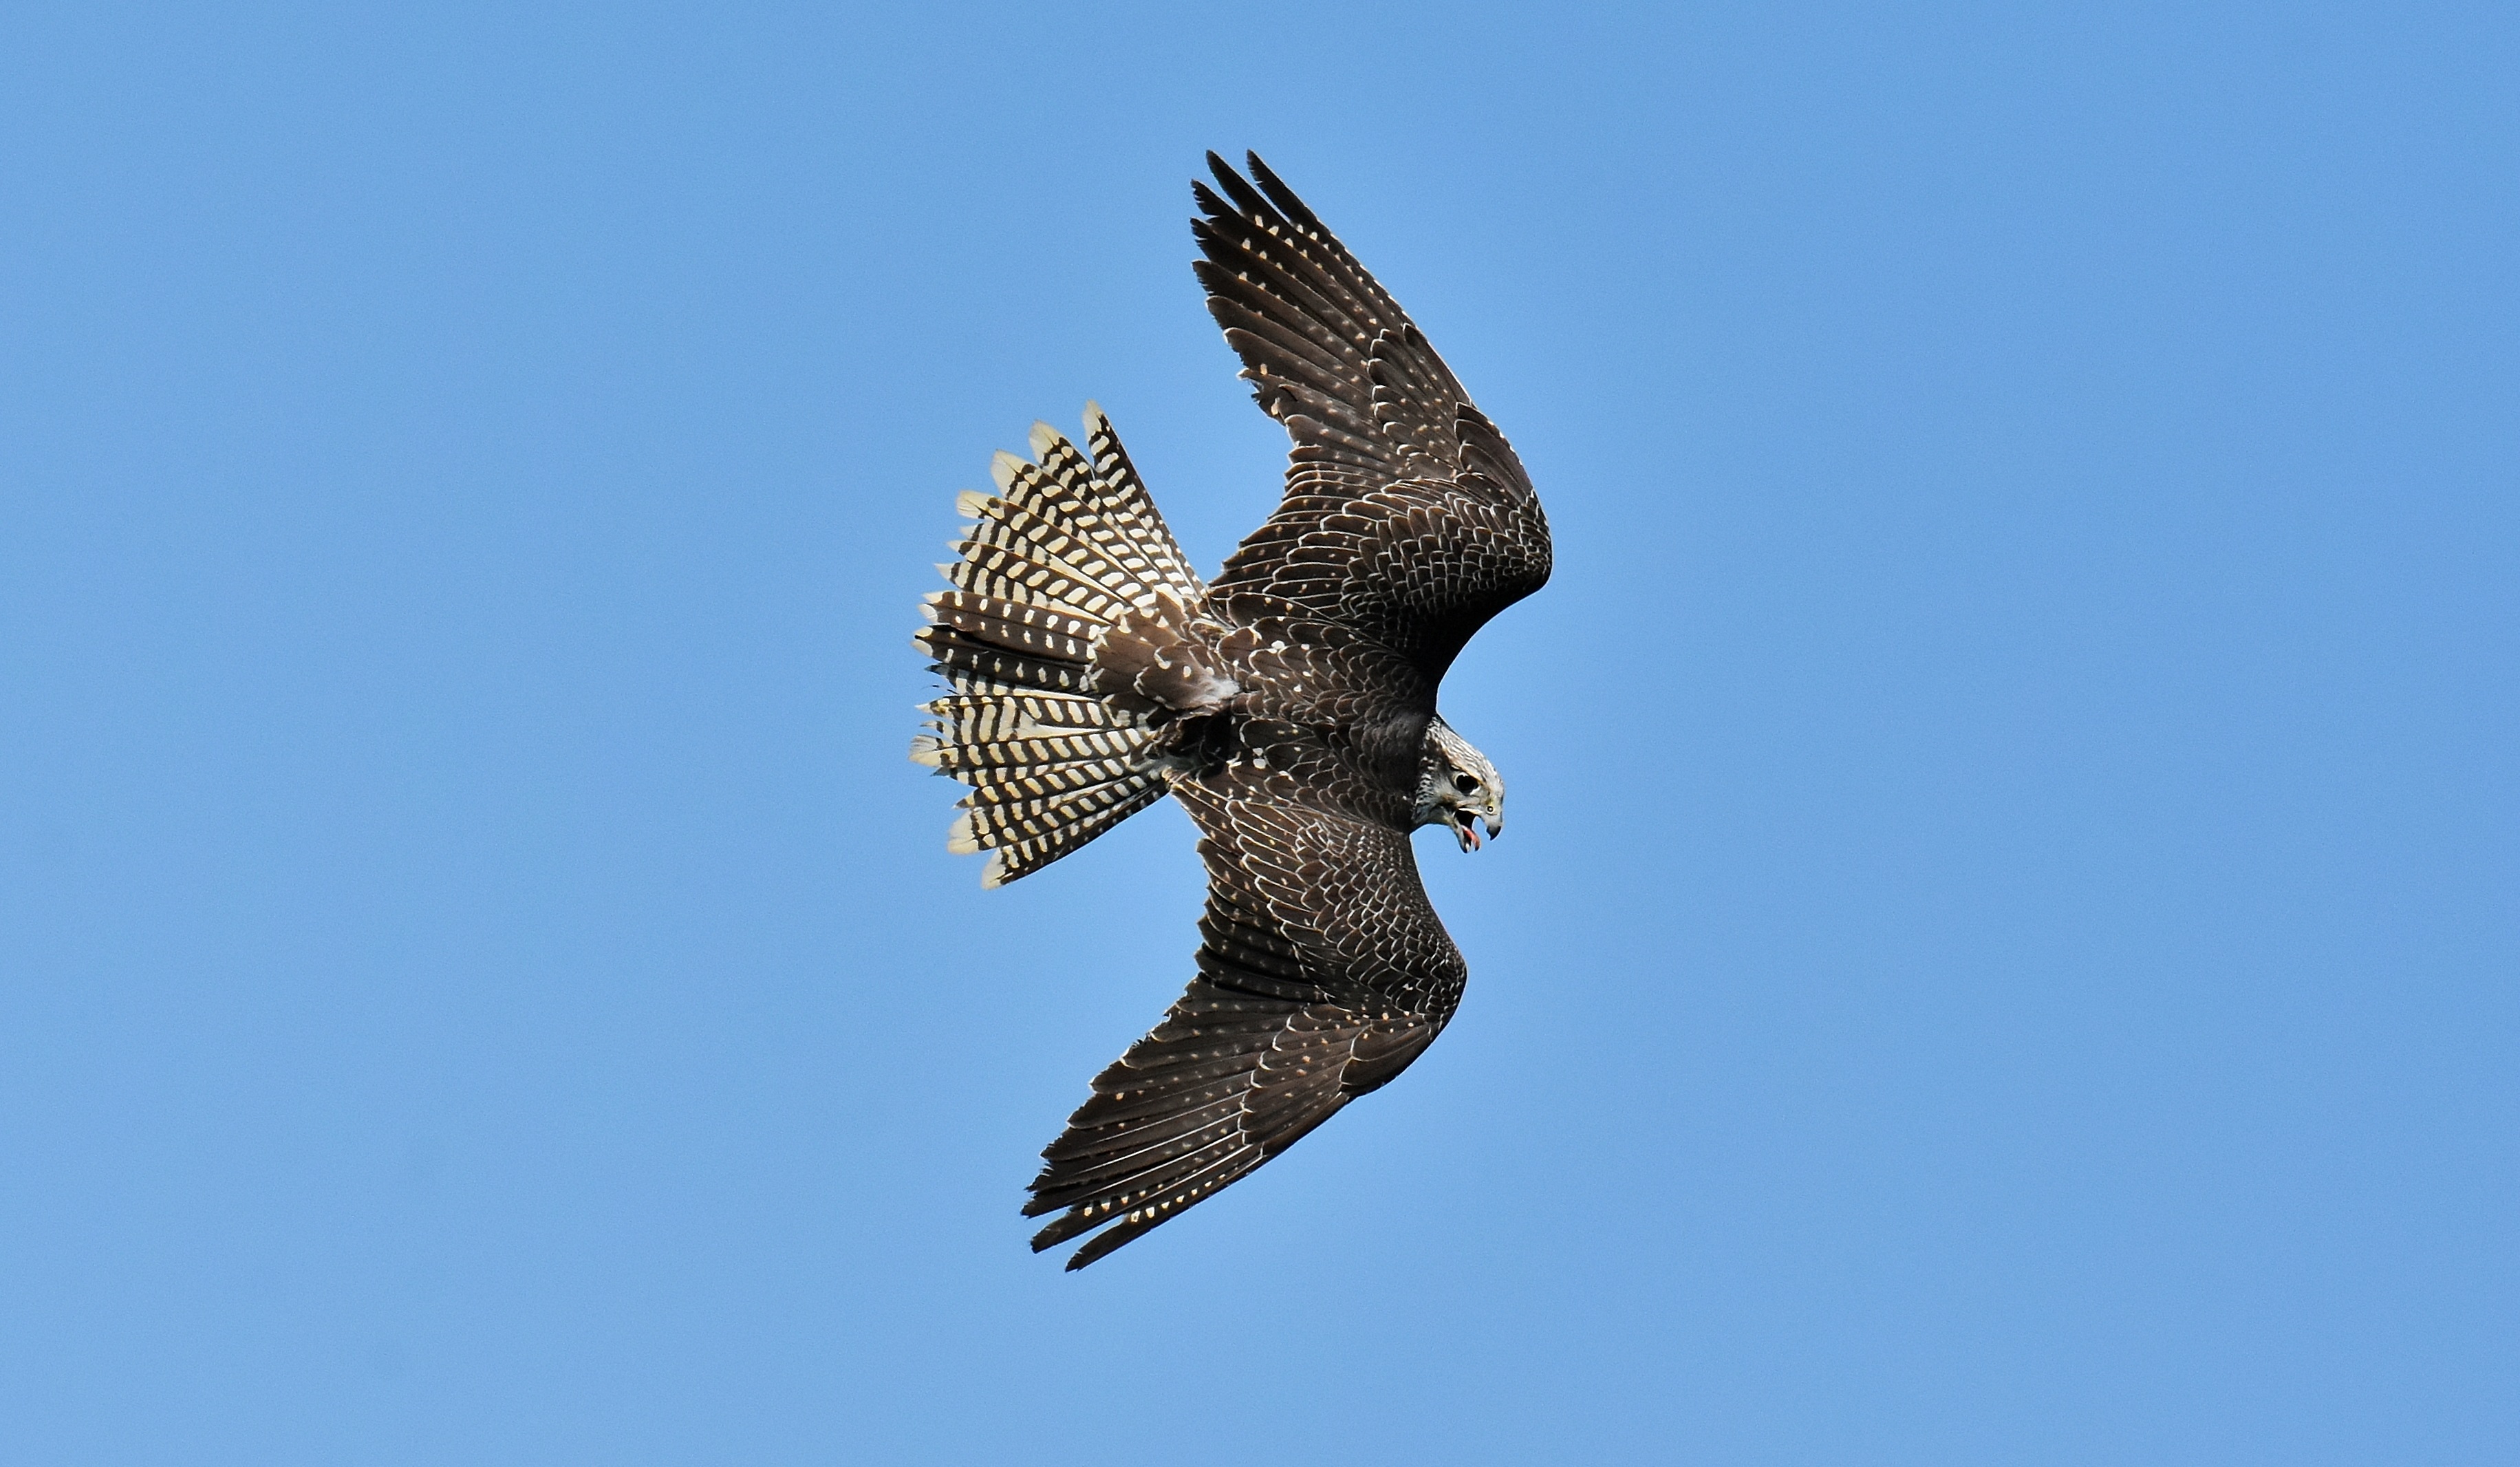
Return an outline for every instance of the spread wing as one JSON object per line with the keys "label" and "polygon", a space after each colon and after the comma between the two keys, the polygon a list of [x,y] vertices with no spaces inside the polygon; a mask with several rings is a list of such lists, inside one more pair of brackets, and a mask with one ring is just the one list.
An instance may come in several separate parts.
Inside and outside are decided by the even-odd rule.
{"label": "spread wing", "polygon": [[1257,1169],[1352,1100],[1397,1077],[1438,1033],[1458,1003],[1466,969],[1424,895],[1407,836],[1396,829],[1186,780],[1174,789],[1200,828],[1209,887],[1197,977],[1157,1027],[1094,1080],[1092,1095],[1048,1150],[1025,1215],[1065,1211],[1032,1240],[1036,1252],[1110,1224],[1070,1258],[1070,1270],[1092,1262]]}
{"label": "spread wing", "polygon": [[1213,586],[1217,595],[1269,595],[1365,633],[1417,664],[1431,685],[1484,621],[1548,580],[1552,556],[1549,530],[1532,484],[1505,436],[1483,416],[1406,313],[1255,154],[1249,157],[1251,183],[1211,153],[1207,159],[1223,194],[1192,184],[1204,216],[1192,225],[1206,258],[1193,265],[1261,407],[1286,427],[1294,442],[1284,499],[1270,520],[1242,543]]}

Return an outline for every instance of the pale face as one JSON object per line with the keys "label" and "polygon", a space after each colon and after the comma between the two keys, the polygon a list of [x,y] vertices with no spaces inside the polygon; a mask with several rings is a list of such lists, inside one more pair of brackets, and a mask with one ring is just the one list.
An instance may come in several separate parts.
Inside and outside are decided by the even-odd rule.
{"label": "pale face", "polygon": [[1429,725],[1427,757],[1417,803],[1418,824],[1444,823],[1451,827],[1462,851],[1477,850],[1483,843],[1476,823],[1484,819],[1487,837],[1501,836],[1503,824],[1504,782],[1490,761],[1439,718]]}

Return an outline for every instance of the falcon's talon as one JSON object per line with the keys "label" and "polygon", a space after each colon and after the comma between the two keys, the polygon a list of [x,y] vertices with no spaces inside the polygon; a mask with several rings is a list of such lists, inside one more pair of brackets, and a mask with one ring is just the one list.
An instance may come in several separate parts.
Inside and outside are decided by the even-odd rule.
{"label": "falcon's talon", "polygon": [[991,464],[998,494],[964,493],[956,509],[970,525],[916,640],[950,685],[913,757],[971,786],[948,848],[987,853],[986,886],[1016,880],[1068,853],[1167,793],[1192,815],[1210,885],[1196,978],[1159,1025],[1103,1073],[1045,1158],[1024,1215],[1057,1215],[1032,1239],[1035,1250],[1093,1234],[1065,1264],[1079,1269],[1223,1189],[1408,1067],[1453,1017],[1467,971],[1420,886],[1409,833],[1441,821],[1466,853],[1502,835],[1504,785],[1494,766],[1436,714],[1437,684],[1476,627],[1549,579],[1550,530],[1523,466],[1400,306],[1256,155],[1245,177],[1209,154],[1215,187],[1194,183],[1199,280],[1258,403],[1295,441],[1282,502],[1209,586],[1190,567],[1099,405],[1087,404],[1082,445],[1040,424],[1029,435],[1034,463],[1002,453]]}

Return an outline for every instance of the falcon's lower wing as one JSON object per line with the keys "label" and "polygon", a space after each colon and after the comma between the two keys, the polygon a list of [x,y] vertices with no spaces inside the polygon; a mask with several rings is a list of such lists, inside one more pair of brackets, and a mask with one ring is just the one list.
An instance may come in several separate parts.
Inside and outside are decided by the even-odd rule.
{"label": "falcon's lower wing", "polygon": [[1329,1004],[1304,1004],[1223,989],[1201,979],[1168,1011],[1165,1021],[1095,1079],[1095,1096],[1074,1114],[1064,1134],[1043,1153],[1047,1164],[1024,1210],[1027,1216],[1067,1210],[1034,1238],[1036,1252],[1111,1223],[1074,1255],[1067,1267],[1082,1267],[1230,1184],[1283,1150],[1353,1098],[1399,1072],[1434,1036],[1435,1022],[1416,1014],[1371,1015]]}
{"label": "falcon's lower wing", "polygon": [[1025,1215],[1065,1211],[1034,1238],[1037,1251],[1111,1224],[1075,1254],[1067,1266],[1082,1267],[1225,1187],[1274,1157],[1351,1100],[1385,1083],[1415,1060],[1449,1019],[1462,991],[1464,966],[1423,894],[1406,833],[1307,807],[1236,796],[1187,782],[1175,790],[1199,825],[1210,881],[1198,977],[1161,1024],[1094,1080],[1094,1094],[1045,1155]]}

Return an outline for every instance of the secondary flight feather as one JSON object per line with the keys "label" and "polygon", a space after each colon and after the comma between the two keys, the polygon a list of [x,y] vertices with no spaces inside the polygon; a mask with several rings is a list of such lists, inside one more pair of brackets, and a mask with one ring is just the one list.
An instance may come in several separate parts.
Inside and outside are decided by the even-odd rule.
{"label": "secondary flight feather", "polygon": [[1504,828],[1504,780],[1437,712],[1437,684],[1467,639],[1497,612],[1543,586],[1552,569],[1549,527],[1523,465],[1396,301],[1255,154],[1246,178],[1211,153],[1215,188],[1193,182],[1198,279],[1260,406],[1293,440],[1282,501],[1207,583],[1192,570],[1101,409],[1087,405],[1083,445],[1037,424],[1028,460],[998,454],[994,495],[964,494],[965,531],[916,640],[948,685],[911,756],[971,786],[948,836],[949,849],[989,853],[982,884],[993,888],[1040,869],[1168,794],[1192,815],[1209,883],[1194,980],[1153,1030],[1099,1076],[1031,1185],[1025,1215],[1058,1215],[1032,1240],[1036,1251],[1091,1234],[1066,1264],[1081,1268],[1238,1180],[1415,1061],[1458,1008],[1466,967],[1422,891],[1409,832],[1446,824],[1466,852]]}

